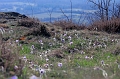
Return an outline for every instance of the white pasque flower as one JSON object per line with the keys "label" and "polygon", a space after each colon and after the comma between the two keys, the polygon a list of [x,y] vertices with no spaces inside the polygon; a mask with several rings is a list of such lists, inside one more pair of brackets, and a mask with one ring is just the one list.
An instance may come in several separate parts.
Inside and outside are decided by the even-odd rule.
{"label": "white pasque flower", "polygon": [[30,77],[28,78],[30,79],[39,79],[37,76],[33,75]]}
{"label": "white pasque flower", "polygon": [[62,67],[63,65],[63,64],[59,62],[58,65],[58,67]]}

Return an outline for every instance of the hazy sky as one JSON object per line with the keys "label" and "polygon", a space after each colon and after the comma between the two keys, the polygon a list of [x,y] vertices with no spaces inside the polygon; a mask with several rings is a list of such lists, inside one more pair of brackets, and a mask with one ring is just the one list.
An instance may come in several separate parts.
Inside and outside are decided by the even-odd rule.
{"label": "hazy sky", "polygon": [[[49,6],[53,8],[56,7],[62,7],[62,8],[70,6],[70,0],[0,0],[0,6],[1,4],[0,9],[6,8],[4,9],[9,8],[10,9],[12,7],[11,11],[13,8],[14,10],[18,8],[22,8],[25,9],[26,5],[28,7],[32,6],[34,8],[35,6],[35,9],[38,5],[41,6]],[[80,8],[81,7],[82,8],[87,7],[89,7],[84,5],[89,5],[87,3],[89,2],[86,0],[71,0],[73,4],[73,8],[75,4],[76,5]]]}
{"label": "hazy sky", "polygon": [[[67,2],[71,1],[69,0],[0,0],[0,2],[44,2],[42,3],[46,2],[44,3],[49,2],[64,2],[62,3]],[[74,3],[75,2],[76,3],[77,2],[81,3],[85,3],[89,0],[70,0]],[[120,2],[120,0],[115,0],[117,3]],[[93,0],[96,1],[98,0]]]}
{"label": "hazy sky", "polygon": [[[70,0],[0,0],[2,4],[2,2],[8,3],[11,2],[27,2],[32,3],[30,2],[38,4],[44,3],[42,4],[49,3],[58,3],[59,2],[58,6],[59,4],[63,4],[67,2],[68,2],[69,4]],[[73,4],[77,3],[84,4],[88,1],[86,0],[71,0]]]}
{"label": "hazy sky", "polygon": [[[7,11],[12,11],[17,12],[28,15],[38,14],[42,13],[46,13],[44,17],[47,15],[48,15],[48,10],[46,10],[50,8],[55,10],[54,11],[54,12],[60,10],[61,7],[65,12],[65,10],[69,10],[71,6],[70,5],[70,0],[0,0],[0,11],[6,12]],[[79,11],[90,12],[94,12],[95,10],[95,8],[90,7],[94,5],[93,4],[89,2],[87,1],[89,0],[71,0],[73,5],[74,10],[78,10],[79,8]],[[115,3],[120,3],[120,0],[114,0],[117,2]],[[39,17],[43,17],[43,15],[40,16],[39,14]],[[56,14],[57,16],[59,15],[57,14]],[[93,0],[96,1],[98,0]],[[54,16],[56,15],[51,15]]]}
{"label": "hazy sky", "polygon": [[[0,0],[0,4],[14,4],[18,5],[20,4],[19,3],[16,2],[22,2],[20,3],[21,5],[23,2],[23,4],[27,3],[31,4],[32,3],[33,4],[40,5],[44,5],[47,4],[45,5],[50,4],[62,5],[60,4],[66,5],[70,4],[70,0]],[[86,5],[87,8],[88,4],[91,4],[87,1],[89,0],[71,0],[73,4],[74,6],[74,4],[78,4],[82,6],[82,5]],[[120,0],[114,0],[117,2],[115,3],[120,3]],[[97,0],[93,0],[95,1]]]}
{"label": "hazy sky", "polygon": [[[16,11],[24,10],[25,12],[25,10],[30,8],[31,7],[35,9],[38,8],[38,6],[39,4],[39,7],[42,6],[48,6],[47,7],[48,9],[49,6],[53,8],[56,7],[60,7],[65,8],[63,7],[67,8],[66,7],[70,8],[70,0],[0,0],[0,11],[14,11],[18,10]],[[92,9],[90,6],[90,4],[92,3],[88,2],[88,0],[71,0],[73,4],[73,8],[74,6],[79,8],[80,9]],[[117,2],[115,3],[120,3],[120,0],[114,0]],[[42,7],[43,11],[45,9]]]}

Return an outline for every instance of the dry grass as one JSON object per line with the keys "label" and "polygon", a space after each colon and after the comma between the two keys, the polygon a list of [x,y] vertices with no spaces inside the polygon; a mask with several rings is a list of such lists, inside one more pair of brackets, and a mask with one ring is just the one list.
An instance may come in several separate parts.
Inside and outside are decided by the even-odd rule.
{"label": "dry grass", "polygon": [[0,23],[0,27],[4,28],[8,28],[8,25],[6,24]]}
{"label": "dry grass", "polygon": [[80,30],[85,29],[85,25],[79,25],[72,22],[70,21],[63,20],[59,21],[56,21],[53,23],[54,25],[62,27],[63,30]]}
{"label": "dry grass", "polygon": [[38,20],[39,19],[33,18],[23,18],[25,19],[20,19],[22,20],[18,21],[18,26],[20,26],[30,28],[29,31],[24,35],[27,36],[31,35],[38,36],[42,36],[40,35],[47,37],[54,36],[56,32],[57,33],[58,33],[62,32],[61,27],[56,26],[49,23],[43,23]]}
{"label": "dry grass", "polygon": [[115,55],[120,55],[120,42],[118,42],[115,47],[113,52],[111,52]]}
{"label": "dry grass", "polygon": [[[1,39],[2,43],[1,41],[0,54],[0,66],[3,66],[4,68],[5,76],[7,74],[11,75],[15,75],[10,73],[11,72],[12,72],[16,74],[17,75],[21,75],[22,73],[23,63],[22,63],[20,58],[19,60],[19,53],[17,49],[17,45],[13,42],[10,41],[12,40],[6,41],[2,41]],[[16,65],[18,68],[15,68]]]}
{"label": "dry grass", "polygon": [[38,19],[34,18],[24,18],[19,21],[18,22],[18,26],[30,27],[34,27],[38,26],[40,21]]}
{"label": "dry grass", "polygon": [[96,21],[91,24],[88,28],[88,29],[94,31],[92,30],[100,31],[104,31],[110,33],[120,33],[120,18],[112,18],[112,19],[107,21],[107,20],[103,22],[104,21],[99,20],[101,21]]}

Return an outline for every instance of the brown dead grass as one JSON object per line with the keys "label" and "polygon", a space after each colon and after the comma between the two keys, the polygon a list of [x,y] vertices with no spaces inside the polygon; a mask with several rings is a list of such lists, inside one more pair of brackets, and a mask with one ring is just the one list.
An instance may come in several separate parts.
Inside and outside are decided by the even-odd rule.
{"label": "brown dead grass", "polygon": [[0,23],[0,27],[4,28],[8,28],[8,25],[6,24]]}
{"label": "brown dead grass", "polygon": [[62,20],[58,21],[56,21],[53,23],[54,25],[59,26],[64,30],[80,30],[85,29],[85,26],[83,25],[79,25],[74,23],[70,21]]}
{"label": "brown dead grass", "polygon": [[110,33],[120,33],[120,18],[113,18],[111,19],[107,21],[107,20],[103,22],[104,21],[99,20],[101,21],[96,21],[91,24],[88,28],[90,30],[94,31],[94,30],[98,31],[102,31]]}
{"label": "brown dead grass", "polygon": [[[14,43],[9,40],[8,41],[4,41],[1,43],[0,52],[0,60],[1,60],[0,64],[1,62],[0,66],[3,66],[4,68],[4,72],[8,73],[9,75],[11,71],[15,73],[17,75],[21,75],[22,73],[23,63],[22,63],[20,58],[19,60],[19,52],[17,51],[17,47],[15,43]],[[17,69],[13,68],[15,67],[16,64],[18,67]]]}
{"label": "brown dead grass", "polygon": [[35,27],[39,25],[40,21],[36,18],[24,18],[18,21],[18,26],[22,26],[30,28],[28,27]]}

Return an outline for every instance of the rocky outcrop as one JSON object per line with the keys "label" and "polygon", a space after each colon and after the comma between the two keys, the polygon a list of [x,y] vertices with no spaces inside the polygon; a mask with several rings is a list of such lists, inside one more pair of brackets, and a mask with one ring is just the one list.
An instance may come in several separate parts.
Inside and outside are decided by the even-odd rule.
{"label": "rocky outcrop", "polygon": [[25,15],[23,15],[19,13],[15,12],[0,12],[0,18],[10,19],[19,18],[29,18]]}
{"label": "rocky outcrop", "polygon": [[0,12],[0,23],[7,23],[8,21],[9,19],[9,21],[14,20],[16,20],[24,18],[29,18],[25,15],[23,15],[19,13],[15,12]]}

